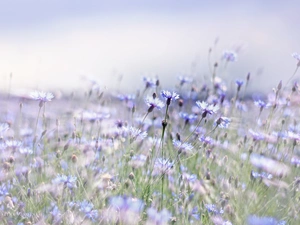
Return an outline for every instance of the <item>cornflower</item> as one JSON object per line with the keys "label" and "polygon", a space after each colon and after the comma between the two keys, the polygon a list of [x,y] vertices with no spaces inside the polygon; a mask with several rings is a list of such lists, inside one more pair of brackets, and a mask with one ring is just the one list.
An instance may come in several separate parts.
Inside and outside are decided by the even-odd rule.
{"label": "cornflower", "polygon": [[179,81],[180,79],[180,84],[181,86],[186,83],[190,83],[194,80],[190,77],[184,76],[178,76]]}
{"label": "cornflower", "polygon": [[84,213],[85,214],[85,218],[91,219],[92,221],[96,221],[96,220],[98,217],[98,211],[96,210],[94,210],[94,205],[91,203],[85,200],[82,202],[78,203],[79,207],[79,211]]}
{"label": "cornflower", "polygon": [[152,112],[154,108],[156,108],[160,110],[161,109],[166,105],[163,102],[157,98],[153,98],[152,96],[147,96],[149,97],[146,97],[145,101],[149,108],[148,109],[148,113]]}
{"label": "cornflower", "polygon": [[146,89],[150,87],[154,87],[154,88],[158,86],[159,86],[159,80],[157,78],[153,78],[145,77],[143,79],[144,83],[145,81],[146,87],[145,87]]}
{"label": "cornflower", "polygon": [[178,154],[190,152],[193,148],[193,147],[190,143],[182,142],[178,140],[173,140],[173,144],[175,148],[176,147],[178,150]]}
{"label": "cornflower", "polygon": [[179,95],[175,92],[172,92],[164,90],[161,92],[162,97],[166,99],[167,101],[166,103],[168,107],[169,104],[170,106],[171,100],[175,100],[179,99]]}
{"label": "cornflower", "polygon": [[203,101],[202,102],[198,101],[196,103],[199,108],[202,109],[202,118],[204,118],[208,115],[207,114],[213,115],[211,114],[215,114],[218,111],[219,107],[215,105],[210,105],[207,103]]}
{"label": "cornflower", "polygon": [[237,55],[234,51],[226,50],[223,52],[222,59],[224,59],[228,62],[233,62],[237,61]]}
{"label": "cornflower", "polygon": [[154,208],[150,208],[147,210],[148,218],[154,224],[158,224],[162,225],[163,224],[167,224],[170,219],[172,215],[171,214],[167,209],[163,209],[163,210],[159,212],[155,209]]}
{"label": "cornflower", "polygon": [[65,185],[64,186],[69,188],[71,191],[72,189],[77,187],[76,184],[77,177],[71,175],[65,176],[67,175],[62,175],[58,174],[56,178],[51,181],[54,183],[59,183],[57,184],[61,183]]}
{"label": "cornflower", "polygon": [[119,211],[131,211],[137,213],[139,213],[143,210],[144,204],[141,200],[125,196],[115,196],[111,198],[110,198],[109,202],[110,206],[114,208]]}
{"label": "cornflower", "polygon": [[30,96],[32,99],[41,101],[42,102],[47,102],[51,101],[54,97],[54,95],[53,94],[49,92],[35,91],[31,93]]}
{"label": "cornflower", "polygon": [[231,121],[232,120],[226,117],[220,117],[215,121],[215,125],[222,128],[228,128],[229,125]]}
{"label": "cornflower", "polygon": [[180,112],[179,115],[181,118],[185,120],[185,124],[192,123],[197,119],[197,115],[193,114],[189,114],[182,112]]}
{"label": "cornflower", "polygon": [[267,108],[272,105],[268,103],[265,103],[265,102],[261,100],[256,100],[258,101],[254,101],[254,105],[259,107],[260,109],[261,112],[264,108]]}
{"label": "cornflower", "polygon": [[236,80],[236,82],[235,82],[237,86],[237,91],[239,92],[244,82],[240,80]]}

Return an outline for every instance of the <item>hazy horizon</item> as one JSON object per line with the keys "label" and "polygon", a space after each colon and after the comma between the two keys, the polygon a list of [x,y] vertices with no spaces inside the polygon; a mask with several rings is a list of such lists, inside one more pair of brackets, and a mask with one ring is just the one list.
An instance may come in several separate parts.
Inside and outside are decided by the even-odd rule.
{"label": "hazy horizon", "polygon": [[158,76],[164,87],[176,84],[178,75],[194,76],[200,81],[209,76],[207,59],[208,49],[214,45],[215,39],[219,39],[216,51],[213,55],[213,60],[219,60],[223,51],[242,47],[238,55],[238,61],[230,64],[218,75],[229,82],[236,79],[244,79],[249,71],[252,75],[251,89],[257,91],[269,91],[281,80],[286,81],[294,72],[297,62],[291,57],[291,53],[299,51],[300,32],[296,29],[299,18],[297,2],[251,1],[242,3],[237,1],[214,1],[210,2],[200,1],[189,1],[183,2],[163,1],[142,2],[136,1],[115,1],[108,3],[101,1],[61,1],[41,2],[34,0],[24,2],[19,0],[8,2],[0,1],[0,75],[3,82],[0,88],[5,91],[8,87],[9,74],[13,74],[12,89],[67,90],[75,90],[82,87],[82,76],[97,80],[102,87],[112,90],[117,88],[118,77],[123,77],[120,87],[123,91],[129,92],[142,87],[142,76]]}

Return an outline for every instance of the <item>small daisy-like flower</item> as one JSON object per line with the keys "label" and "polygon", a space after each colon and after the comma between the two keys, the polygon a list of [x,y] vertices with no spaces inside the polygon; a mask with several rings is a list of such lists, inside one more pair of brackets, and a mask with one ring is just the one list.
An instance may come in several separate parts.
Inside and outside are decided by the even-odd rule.
{"label": "small daisy-like flower", "polygon": [[49,92],[35,91],[31,93],[30,96],[32,99],[41,101],[42,102],[47,102],[51,101],[54,97],[54,95],[53,94]]}
{"label": "small daisy-like flower", "polygon": [[219,118],[215,121],[215,125],[222,128],[228,128],[229,125],[231,121],[229,118],[225,117],[221,117]]}
{"label": "small daisy-like flower", "polygon": [[156,108],[160,110],[161,109],[166,105],[163,102],[157,98],[153,98],[152,96],[148,96],[145,100],[145,101],[149,108],[148,111],[149,113],[153,111],[154,108]]}
{"label": "small daisy-like flower", "polygon": [[203,101],[202,102],[198,101],[196,103],[199,108],[202,109],[202,116],[204,119],[207,115],[208,114],[213,115],[211,114],[215,114],[218,111],[219,107],[215,105],[210,105],[207,103]]}
{"label": "small daisy-like flower", "polygon": [[167,100],[166,104],[169,105],[170,105],[171,100],[175,100],[179,99],[179,95],[175,92],[172,92],[164,90],[161,92],[162,97],[166,99]]}
{"label": "small daisy-like flower", "polygon": [[222,59],[223,59],[229,62],[233,62],[237,61],[237,55],[234,51],[226,50],[223,52]]}

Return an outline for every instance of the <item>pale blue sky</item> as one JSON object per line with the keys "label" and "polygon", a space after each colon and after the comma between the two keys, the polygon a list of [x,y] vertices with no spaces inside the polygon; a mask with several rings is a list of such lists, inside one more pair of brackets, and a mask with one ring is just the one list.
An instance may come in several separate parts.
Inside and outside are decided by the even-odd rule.
{"label": "pale blue sky", "polygon": [[[297,1],[178,1],[171,0],[161,1],[104,1],[88,0],[84,1],[68,0],[16,0],[6,1],[0,0],[0,78],[4,81],[0,87],[6,90],[8,81],[8,73],[13,72],[13,87],[18,88],[61,89],[65,88],[72,89],[80,87],[82,75],[97,79],[102,85],[106,85],[110,89],[115,89],[117,77],[122,74],[124,78],[121,84],[121,88],[130,89],[134,80],[135,88],[142,84],[140,77],[144,75],[158,75],[163,83],[176,83],[176,76],[180,74],[190,74],[190,67],[193,62],[197,63],[196,73],[191,75],[198,77],[203,80],[208,74],[207,61],[207,49],[213,45],[215,38],[219,37],[219,43],[215,57],[217,61],[224,49],[231,49],[241,45],[243,49],[239,56],[239,61],[231,65],[218,75],[232,81],[236,78],[244,78],[248,72],[252,72],[253,76],[252,88],[258,90],[264,88],[269,89],[278,83],[280,79],[287,80],[295,68],[296,62],[290,56],[292,52],[296,51],[300,52],[300,33],[298,28],[299,14],[299,7]],[[261,76],[256,74],[263,68]]]}

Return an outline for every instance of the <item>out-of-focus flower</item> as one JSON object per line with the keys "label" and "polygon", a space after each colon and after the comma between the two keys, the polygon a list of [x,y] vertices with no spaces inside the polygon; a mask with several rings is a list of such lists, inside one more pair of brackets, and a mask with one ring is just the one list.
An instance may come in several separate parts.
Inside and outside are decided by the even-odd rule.
{"label": "out-of-focus flower", "polygon": [[265,136],[265,135],[262,134],[254,131],[251,129],[249,129],[249,132],[252,136],[254,141],[257,141],[264,140]]}
{"label": "out-of-focus flower", "polygon": [[193,114],[183,113],[185,112],[180,112],[179,115],[181,118],[185,120],[185,124],[192,123],[196,120],[197,120],[197,115]]}
{"label": "out-of-focus flower", "polygon": [[237,55],[234,51],[226,50],[223,52],[222,59],[223,59],[229,62],[233,62],[237,61]]}
{"label": "out-of-focus flower", "polygon": [[267,108],[271,106],[271,104],[267,103],[265,103],[265,102],[261,100],[256,100],[258,101],[254,101],[254,105],[258,106],[260,109],[261,112],[264,108]]}
{"label": "out-of-focus flower", "polygon": [[5,123],[0,123],[0,134],[4,132],[9,129],[9,124]]}
{"label": "out-of-focus flower", "polygon": [[216,214],[214,215],[223,214],[224,212],[224,210],[222,209],[218,209],[216,205],[212,204],[205,204],[205,207],[209,213]]}
{"label": "out-of-focus flower", "polygon": [[146,97],[145,101],[148,106],[149,107],[148,112],[152,112],[154,108],[156,108],[160,110],[161,109],[166,105],[163,102],[157,98],[153,98],[152,96],[147,96],[149,97]]}
{"label": "out-of-focus flower", "polygon": [[144,77],[143,80],[145,82],[146,88],[153,87],[155,88],[156,87],[159,85],[159,80],[156,78],[154,78]]}
{"label": "out-of-focus flower", "polygon": [[179,81],[180,79],[180,84],[181,86],[186,83],[190,83],[194,80],[190,77],[184,76],[178,76]]}
{"label": "out-of-focus flower", "polygon": [[143,209],[144,208],[144,204],[141,200],[133,198],[126,196],[117,196],[110,198],[109,202],[110,206],[119,211],[131,211],[136,213],[140,213]]}
{"label": "out-of-focus flower", "polygon": [[84,213],[86,219],[87,218],[93,220],[91,221],[96,221],[96,220],[98,217],[98,211],[96,210],[94,210],[94,205],[92,203],[85,200],[82,202],[78,203],[79,209],[80,212]]}
{"label": "out-of-focus flower", "polygon": [[170,219],[172,215],[171,214],[168,210],[164,209],[163,210],[159,212],[155,209],[154,208],[150,208],[147,210],[148,220],[148,224],[161,224],[159,225],[167,224]]}
{"label": "out-of-focus flower", "polygon": [[182,142],[178,140],[173,140],[173,144],[178,150],[178,154],[183,153],[187,153],[192,152],[190,151],[194,148],[193,147],[190,143]]}
{"label": "out-of-focus flower", "polygon": [[292,57],[299,61],[300,63],[300,54],[295,52],[293,54],[292,52]]}
{"label": "out-of-focus flower", "polygon": [[247,218],[247,224],[250,225],[284,225],[287,223],[284,221],[279,221],[276,219],[272,217],[261,217],[254,215],[252,215]]}
{"label": "out-of-focus flower", "polygon": [[30,96],[32,99],[37,100],[44,102],[48,102],[51,101],[54,97],[54,95],[53,94],[49,92],[35,91],[31,93]]}
{"label": "out-of-focus flower", "polygon": [[210,105],[207,103],[203,101],[202,102],[198,101],[197,100],[196,104],[201,110],[202,108],[202,117],[205,118],[207,114],[211,114],[210,115],[214,114],[218,111],[219,107],[216,105]]}
{"label": "out-of-focus flower", "polygon": [[175,92],[172,92],[164,90],[161,92],[162,97],[166,99],[167,100],[166,104],[169,105],[170,105],[171,100],[174,100],[172,101],[179,99],[179,95]]}
{"label": "out-of-focus flower", "polygon": [[240,80],[236,80],[236,82],[235,82],[237,86],[237,89],[239,92],[244,82]]}
{"label": "out-of-focus flower", "polygon": [[215,125],[222,128],[228,128],[229,125],[231,121],[232,120],[226,117],[221,117],[219,118],[215,121]]}
{"label": "out-of-focus flower", "polygon": [[286,165],[284,163],[280,162],[274,160],[257,154],[252,153],[250,157],[250,162],[251,162],[253,166],[266,172],[279,177],[285,176],[290,173],[290,168]]}
{"label": "out-of-focus flower", "polygon": [[67,175],[62,175],[58,174],[56,178],[52,180],[53,183],[57,183],[57,184],[61,183],[65,185],[63,186],[69,187],[67,188],[71,189],[78,187],[76,185],[77,177],[71,175],[65,176]]}

